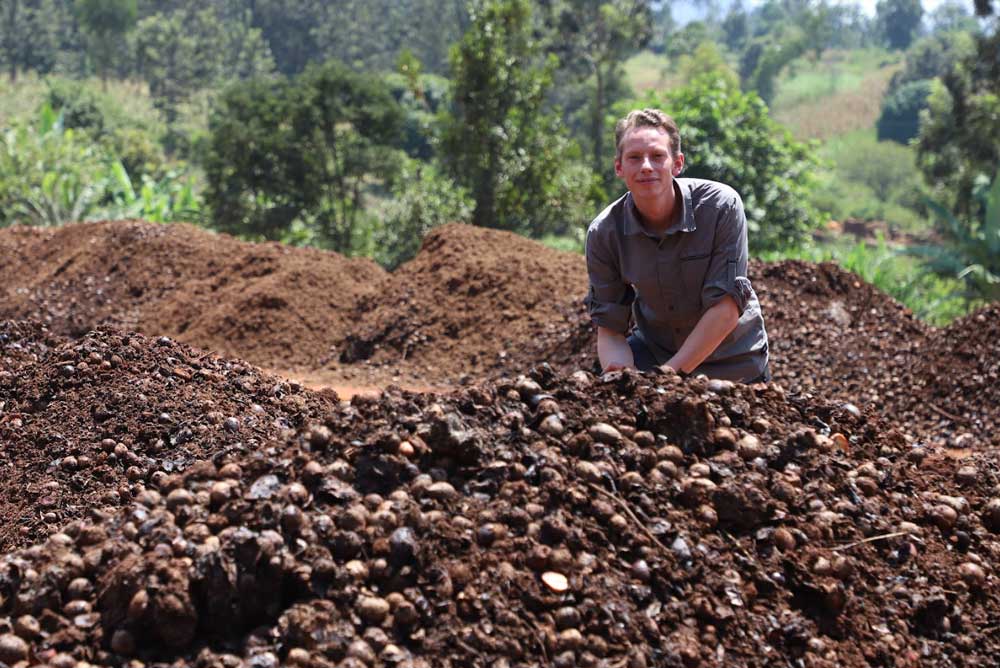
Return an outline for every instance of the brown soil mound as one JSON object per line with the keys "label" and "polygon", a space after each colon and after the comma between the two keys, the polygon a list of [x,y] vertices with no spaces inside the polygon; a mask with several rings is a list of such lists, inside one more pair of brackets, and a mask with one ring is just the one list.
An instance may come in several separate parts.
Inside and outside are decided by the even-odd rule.
{"label": "brown soil mound", "polygon": [[156,475],[128,509],[74,523],[42,545],[0,559],[1,613],[18,624],[0,639],[0,660],[111,665],[198,666],[744,666],[992,665],[1000,645],[994,626],[1000,610],[992,564],[1000,555],[1000,501],[991,498],[997,483],[988,454],[961,469],[932,449],[914,446],[873,416],[784,395],[779,385],[744,386],[664,375],[612,374],[601,382],[582,372],[567,379],[541,368],[532,378],[475,386],[446,398],[394,393],[335,407],[293,438],[248,452],[228,451],[179,475]]}
{"label": "brown soil mound", "polygon": [[0,320],[0,374],[9,373],[16,373],[25,365],[37,362],[47,356],[53,348],[65,342],[64,338],[53,335],[45,326],[37,322],[9,321]]}
{"label": "brown soil mound", "polygon": [[993,304],[942,329],[933,331],[913,357],[906,370],[900,372],[894,404],[901,411],[900,420],[919,433],[933,433],[951,436],[948,442],[952,447],[980,449],[985,442],[1000,447],[1000,330],[1000,304]]}
{"label": "brown soil mound", "polygon": [[792,392],[816,393],[826,397],[880,405],[893,398],[890,386],[892,377],[908,365],[912,354],[920,350],[931,328],[915,318],[909,310],[855,275],[832,263],[815,264],[797,261],[755,265],[758,277],[754,282],[762,304],[772,353],[774,378]]}
{"label": "brown soil mound", "polygon": [[406,373],[426,381],[446,379],[455,380],[466,374],[479,379],[502,370],[523,369],[541,360],[539,354],[557,338],[565,337],[565,328],[575,321],[576,304],[587,290],[584,259],[576,254],[555,251],[515,234],[453,223],[429,232],[417,257],[394,272],[385,290],[385,298],[375,302],[372,309],[363,315],[343,347],[342,362],[350,365],[361,361]]}
{"label": "brown soil mound", "polygon": [[[336,396],[311,393],[260,371],[246,363],[229,360],[162,338],[155,341],[133,333],[93,332],[77,341],[50,348],[51,340],[45,328],[22,323],[5,323],[0,330],[2,360],[0,375],[0,549],[39,540],[67,520],[82,517],[90,507],[126,505],[153,472],[184,469],[194,461],[228,453],[243,457],[287,429],[297,427],[304,417],[336,403]],[[17,358],[7,352],[16,350],[33,352]]]}
{"label": "brown soil mound", "polygon": [[186,225],[159,225],[136,221],[73,224],[52,230],[15,227],[0,231],[0,249],[5,259],[0,265],[0,318],[42,320],[56,333],[77,337],[94,328],[113,326],[157,336],[167,335],[226,355],[243,358],[263,366],[291,368],[320,365],[336,354],[332,347],[352,329],[358,303],[378,294],[386,273],[369,260],[349,259],[334,253],[286,247],[275,243],[251,244]]}

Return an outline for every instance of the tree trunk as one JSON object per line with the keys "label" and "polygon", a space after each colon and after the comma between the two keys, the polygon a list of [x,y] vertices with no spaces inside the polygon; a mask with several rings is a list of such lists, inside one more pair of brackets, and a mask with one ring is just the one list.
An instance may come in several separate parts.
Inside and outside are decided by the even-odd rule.
{"label": "tree trunk", "polygon": [[593,167],[595,173],[600,174],[604,171],[603,139],[604,133],[603,121],[605,101],[605,85],[603,73],[599,64],[595,62],[594,71],[596,80],[594,104],[592,112]]}
{"label": "tree trunk", "polygon": [[11,83],[15,83],[17,79],[17,62],[16,35],[17,31],[16,27],[17,15],[19,0],[8,0],[10,3],[9,7],[6,48],[9,59],[9,77]]}

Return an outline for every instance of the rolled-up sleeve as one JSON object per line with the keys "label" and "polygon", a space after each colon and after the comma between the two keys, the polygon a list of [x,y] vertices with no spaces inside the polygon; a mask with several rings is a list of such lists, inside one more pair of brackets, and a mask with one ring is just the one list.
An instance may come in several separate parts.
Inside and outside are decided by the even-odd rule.
{"label": "rolled-up sleeve", "polygon": [[747,223],[742,202],[738,196],[732,202],[720,210],[716,228],[714,245],[710,262],[702,288],[701,301],[704,309],[708,309],[721,301],[727,295],[732,296],[742,316],[753,294],[751,285],[747,276],[748,256]]}
{"label": "rolled-up sleeve", "polygon": [[586,243],[586,258],[589,280],[589,292],[586,302],[591,320],[595,325],[625,334],[628,329],[631,310],[631,304],[634,299],[634,292],[631,287],[622,277],[620,267],[615,254],[607,241],[596,228],[591,228],[588,232]]}

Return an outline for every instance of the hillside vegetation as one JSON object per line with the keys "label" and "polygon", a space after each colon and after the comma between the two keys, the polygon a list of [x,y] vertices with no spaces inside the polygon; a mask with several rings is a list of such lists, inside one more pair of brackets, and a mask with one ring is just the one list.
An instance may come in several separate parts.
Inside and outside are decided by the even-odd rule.
{"label": "hillside vegetation", "polygon": [[[529,3],[525,0],[479,0],[440,7],[425,0],[400,3],[295,3],[222,1],[155,3],[148,0],[18,1],[0,36],[0,63],[6,72],[0,94],[0,224],[58,225],[75,220],[138,218],[162,222],[185,221],[239,235],[368,256],[390,269],[413,257],[428,229],[455,220],[515,231],[564,248],[579,248],[587,221],[623,188],[612,174],[611,128],[616,117],[636,105],[657,104],[681,119],[684,135],[708,138],[688,153],[689,174],[728,181],[750,202],[769,202],[766,208],[751,206],[751,251],[775,257],[841,256],[853,243],[828,239],[836,230],[883,230],[885,242],[868,253],[879,257],[881,286],[937,322],[996,294],[995,226],[988,214],[997,153],[990,112],[992,72],[969,66],[996,51],[996,20],[973,18],[971,6],[957,1],[926,15],[907,0],[882,0],[874,17],[849,6],[798,1],[704,13],[682,25],[666,5],[642,1]],[[975,123],[954,123],[955,108],[975,108]],[[924,288],[954,296],[942,311]],[[733,116],[760,103],[766,111],[746,118]],[[896,258],[911,248],[917,260]]]}

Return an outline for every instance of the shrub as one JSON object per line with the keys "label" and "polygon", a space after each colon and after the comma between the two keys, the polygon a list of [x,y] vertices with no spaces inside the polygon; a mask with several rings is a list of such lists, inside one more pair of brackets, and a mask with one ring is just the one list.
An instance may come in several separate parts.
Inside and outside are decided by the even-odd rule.
{"label": "shrub", "polygon": [[927,107],[927,101],[930,94],[931,84],[930,80],[919,80],[902,85],[894,92],[886,97],[883,103],[881,114],[876,124],[878,140],[891,140],[905,145],[912,139],[916,137],[919,131],[919,116],[921,111]]}
{"label": "shrub", "polygon": [[467,192],[441,173],[432,165],[409,159],[405,164],[391,192],[391,196],[382,209],[375,233],[375,260],[388,269],[393,269],[416,255],[427,232],[436,226],[450,222],[470,222],[472,213],[472,203]]}
{"label": "shrub", "polygon": [[343,252],[355,252],[355,228],[362,225],[364,196],[376,185],[390,179],[401,160],[401,152],[390,147],[397,143],[403,114],[382,81],[369,75],[354,73],[341,64],[332,62],[309,68],[295,80],[261,79],[237,83],[224,92],[212,112],[204,166],[208,183],[206,197],[215,227],[230,233],[278,239],[289,232],[296,220],[316,228],[316,238],[328,247]]}

